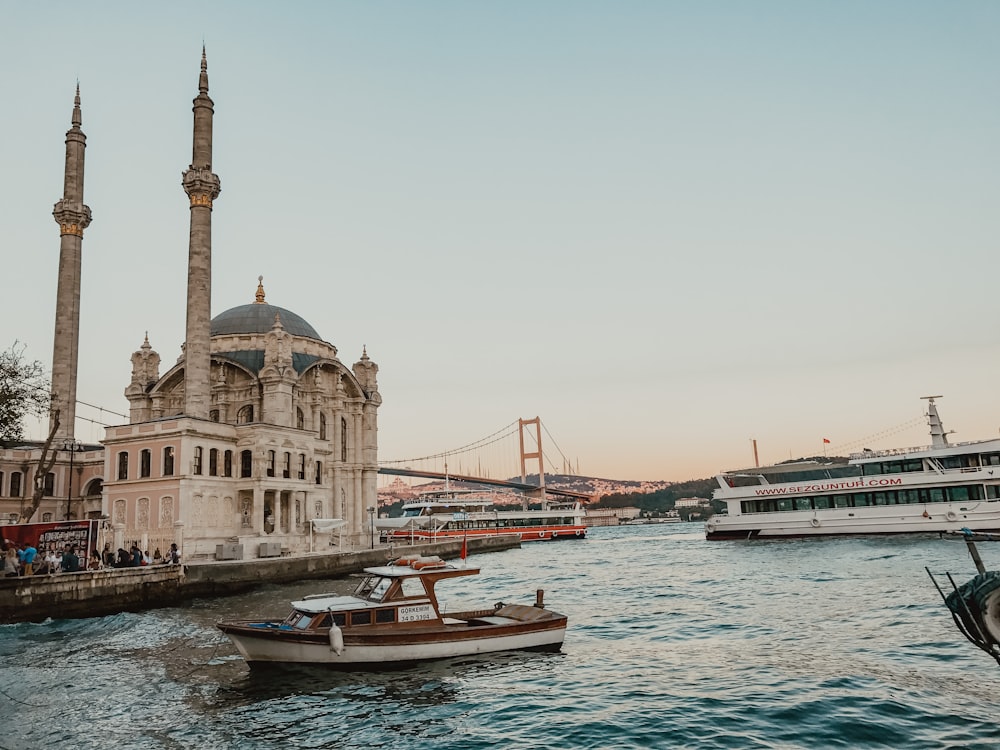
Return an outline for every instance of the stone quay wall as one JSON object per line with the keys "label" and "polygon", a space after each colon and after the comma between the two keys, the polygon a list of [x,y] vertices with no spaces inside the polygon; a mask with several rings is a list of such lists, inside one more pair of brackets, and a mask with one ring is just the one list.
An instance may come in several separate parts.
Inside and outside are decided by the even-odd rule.
{"label": "stone quay wall", "polygon": [[[265,583],[281,583],[304,580],[339,578],[405,555],[438,555],[446,559],[459,557],[462,541],[457,540],[415,545],[396,545],[345,553],[312,553],[307,555],[237,561],[209,561],[178,565],[161,565],[26,577],[0,578],[0,623],[37,622],[47,619],[98,617],[122,612],[173,606],[191,598],[232,595],[249,590]],[[490,537],[467,540],[469,553],[481,554],[520,547],[519,537]]]}

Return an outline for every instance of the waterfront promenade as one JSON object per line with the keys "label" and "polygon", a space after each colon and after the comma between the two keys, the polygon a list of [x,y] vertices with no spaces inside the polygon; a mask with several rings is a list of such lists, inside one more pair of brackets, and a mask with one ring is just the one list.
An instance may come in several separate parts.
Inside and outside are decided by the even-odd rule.
{"label": "waterfront promenade", "polygon": [[[444,558],[459,557],[462,539],[418,545],[385,545],[349,552],[322,553],[317,552],[294,556],[236,561],[197,560],[179,565],[161,565],[0,579],[0,623],[41,621],[50,618],[83,618],[176,605],[197,597],[219,597],[243,592],[265,583],[287,583],[306,580],[337,578],[406,554],[438,555]],[[469,553],[482,554],[520,546],[520,539],[507,537],[468,539]]]}

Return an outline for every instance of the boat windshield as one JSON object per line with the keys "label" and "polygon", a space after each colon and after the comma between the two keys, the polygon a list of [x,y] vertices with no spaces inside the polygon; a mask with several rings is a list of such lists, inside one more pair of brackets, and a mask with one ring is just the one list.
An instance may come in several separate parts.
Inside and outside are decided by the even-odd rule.
{"label": "boat windshield", "polygon": [[355,596],[364,599],[372,601],[382,601],[392,582],[392,579],[380,576],[367,576],[359,585],[355,591]]}

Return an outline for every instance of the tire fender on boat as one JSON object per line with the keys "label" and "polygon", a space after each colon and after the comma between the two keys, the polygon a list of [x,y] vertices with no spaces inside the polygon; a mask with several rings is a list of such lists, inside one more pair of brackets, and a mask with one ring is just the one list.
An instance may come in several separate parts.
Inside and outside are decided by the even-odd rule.
{"label": "tire fender on boat", "polygon": [[957,520],[957,514],[953,511],[949,510],[946,514],[946,519],[949,521],[953,521]]}
{"label": "tire fender on boat", "polygon": [[336,623],[331,623],[329,634],[330,649],[335,652],[338,656],[342,654],[344,649],[344,644],[343,635],[341,630]]}
{"label": "tire fender on boat", "polygon": [[538,532],[538,537],[540,538],[544,538],[545,535],[543,531],[539,531],[541,532]]}
{"label": "tire fender on boat", "polygon": [[815,517],[813,517],[810,521],[811,526],[815,527],[819,527],[821,524],[819,519]]}
{"label": "tire fender on boat", "polygon": [[578,538],[579,537],[581,536],[581,532],[580,530],[576,530],[575,534]]}

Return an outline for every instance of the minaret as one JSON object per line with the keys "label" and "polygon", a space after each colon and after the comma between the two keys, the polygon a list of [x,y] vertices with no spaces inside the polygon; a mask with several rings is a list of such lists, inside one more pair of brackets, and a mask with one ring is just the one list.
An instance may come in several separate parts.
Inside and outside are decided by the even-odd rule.
{"label": "minaret", "polygon": [[79,88],[77,84],[70,130],[66,134],[66,147],[63,198],[54,205],[53,216],[60,229],[60,249],[52,366],[52,416],[50,420],[50,432],[55,413],[59,414],[59,427],[55,434],[56,441],[74,437],[79,340],[80,287],[83,231],[91,222],[91,210],[83,202],[86,137],[81,128],[82,121]]}
{"label": "minaret", "polygon": [[213,201],[220,193],[220,179],[212,170],[212,145],[213,103],[208,93],[207,59],[203,45],[198,95],[193,101],[194,124],[192,164],[182,177],[183,187],[190,199],[190,220],[185,357],[185,398],[184,415],[207,419],[209,415],[210,391],[211,218]]}

